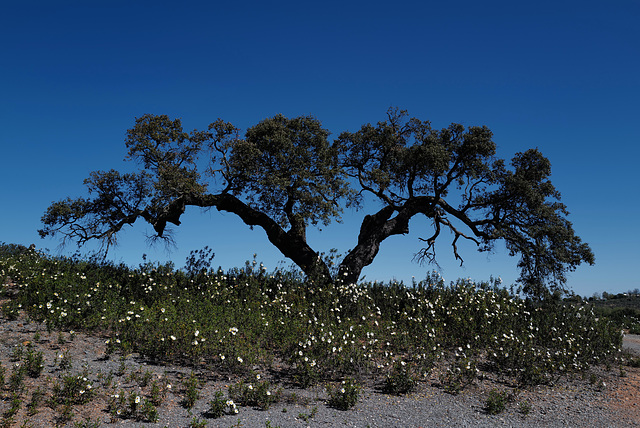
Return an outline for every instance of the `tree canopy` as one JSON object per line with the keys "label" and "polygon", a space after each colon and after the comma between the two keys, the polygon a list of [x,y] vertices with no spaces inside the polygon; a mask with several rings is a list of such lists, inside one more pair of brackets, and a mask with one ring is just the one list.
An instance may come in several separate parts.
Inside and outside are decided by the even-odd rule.
{"label": "tree canopy", "polygon": [[114,170],[93,172],[85,181],[90,197],[68,198],[52,204],[42,218],[41,237],[56,236],[82,244],[99,239],[105,250],[117,242],[117,232],[141,219],[152,225],[157,237],[167,239],[167,224],[180,225],[180,218],[188,205],[232,212],[248,225],[262,228],[272,244],[310,276],[331,278],[331,270],[319,254],[307,244],[306,228],[340,221],[344,206],[363,209],[366,194],[378,200],[383,208],[364,216],[356,241],[339,265],[337,277],[346,282],[357,282],[364,267],[372,263],[382,242],[390,236],[409,233],[409,221],[419,215],[429,219],[433,229],[419,238],[425,244],[416,257],[422,262],[436,263],[435,243],[445,229],[452,233],[452,255],[462,263],[458,248],[459,239],[474,242],[479,251],[490,251],[498,240],[505,243],[510,255],[519,255],[520,282],[526,292],[539,296],[550,290],[564,289],[567,274],[583,262],[594,264],[593,252],[574,232],[565,206],[550,180],[551,164],[536,148],[516,154],[508,165],[496,156],[496,146],[488,127],[467,127],[456,123],[440,130],[432,128],[430,122],[408,117],[407,112],[390,108],[385,121],[363,125],[357,132],[343,132],[332,142],[319,120],[308,115],[289,119],[281,114],[264,120],[247,130],[243,138],[239,129],[220,119],[210,124],[206,130],[185,132],[179,119],[153,115],[138,117],[126,136],[127,158],[140,164],[139,172],[122,174]]}

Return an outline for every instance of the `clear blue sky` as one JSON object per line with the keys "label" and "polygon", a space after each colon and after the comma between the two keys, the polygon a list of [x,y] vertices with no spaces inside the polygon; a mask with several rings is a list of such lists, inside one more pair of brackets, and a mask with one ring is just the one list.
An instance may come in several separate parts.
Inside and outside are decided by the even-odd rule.
{"label": "clear blue sky", "polygon": [[[58,241],[39,239],[40,218],[52,200],[86,195],[81,181],[93,170],[129,169],[135,166],[124,162],[124,135],[136,118],[148,112],[182,118],[185,129],[202,128],[220,117],[244,129],[275,114],[316,116],[334,135],[385,119],[386,108],[397,105],[440,129],[452,122],[490,127],[500,156],[509,159],[517,152],[536,146],[552,161],[552,181],[561,192],[577,234],[593,247],[597,265],[581,267],[569,277],[569,285],[576,293],[589,296],[597,291],[619,292],[639,287],[640,197],[638,174],[640,147],[640,3],[636,0],[588,1],[324,1],[320,2],[108,1],[6,1],[0,16],[0,141],[3,147],[0,174],[0,242],[38,245],[58,255]],[[127,230],[111,258],[136,265],[144,252],[153,260],[172,260],[181,267],[190,250],[210,245],[216,253],[214,264],[227,268],[241,265],[255,253],[272,270],[282,258],[259,229],[252,231],[231,214],[193,209],[175,231],[178,247],[168,254],[163,247],[148,248],[143,224]],[[410,260],[421,245],[417,237],[430,235],[427,222],[414,221],[410,235],[386,240],[376,261],[362,273],[372,280],[421,278],[434,266],[420,266]],[[465,267],[458,268],[445,235],[438,254],[445,279],[502,277],[508,285],[516,279],[516,260],[499,251],[489,256],[464,247]],[[342,253],[354,244],[361,217],[379,207],[370,204],[362,212],[345,211],[344,222],[310,235],[311,245],[323,252],[335,247]],[[74,253],[70,245],[61,254]]]}

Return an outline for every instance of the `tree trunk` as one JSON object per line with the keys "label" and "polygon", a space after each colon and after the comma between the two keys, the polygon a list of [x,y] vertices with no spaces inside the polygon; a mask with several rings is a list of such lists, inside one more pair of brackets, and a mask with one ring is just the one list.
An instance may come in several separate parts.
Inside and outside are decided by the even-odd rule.
{"label": "tree trunk", "polygon": [[378,253],[381,242],[389,236],[399,234],[405,234],[409,232],[408,223],[412,215],[408,210],[402,209],[394,218],[390,218],[395,211],[395,208],[387,206],[373,215],[367,215],[363,220],[358,238],[358,243],[354,249],[349,252],[340,265],[337,280],[350,284],[358,282],[362,269],[372,263]]}
{"label": "tree trunk", "polygon": [[[419,213],[431,218],[435,215],[436,198],[429,196],[410,197],[401,207],[386,206],[375,214],[365,216],[361,226],[357,246],[346,255],[339,268],[339,279],[346,283],[357,283],[363,268],[371,264],[378,253],[380,245],[384,240],[393,235],[409,233],[409,222],[412,217]],[[394,212],[398,212],[396,216],[391,218]]]}

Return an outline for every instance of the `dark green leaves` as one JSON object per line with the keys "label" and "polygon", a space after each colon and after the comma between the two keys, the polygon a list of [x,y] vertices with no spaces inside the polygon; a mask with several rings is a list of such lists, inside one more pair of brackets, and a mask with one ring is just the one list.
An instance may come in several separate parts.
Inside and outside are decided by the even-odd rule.
{"label": "dark green leaves", "polygon": [[268,214],[283,226],[291,225],[296,227],[320,223],[327,225],[332,219],[339,217],[342,210],[340,203],[349,198],[352,193],[344,179],[344,173],[338,163],[338,146],[332,145],[328,140],[329,132],[323,128],[318,120],[312,117],[301,117],[290,119],[279,115],[261,122],[247,131],[245,140],[237,141],[232,148],[229,164],[236,195],[246,196],[252,206]]}
{"label": "dark green leaves", "polygon": [[520,281],[527,293],[539,296],[544,295],[548,287],[552,289],[561,289],[566,280],[566,271],[572,271],[583,262],[594,264],[594,257],[588,245],[584,243],[576,236],[571,223],[566,219],[567,211],[565,205],[559,202],[560,194],[550,182],[551,164],[538,150],[532,149],[525,152],[516,154],[512,160],[513,171],[508,171],[499,163],[494,170],[497,188],[476,197],[474,201],[474,209],[479,211],[488,218],[483,227],[484,232],[493,240],[503,239],[511,255],[520,255],[518,266],[521,270]]}
{"label": "dark green leaves", "polygon": [[136,174],[121,174],[117,171],[93,172],[85,182],[90,198],[66,199],[51,205],[43,217],[42,237],[57,235],[82,243],[95,238],[110,246],[120,230],[140,217],[153,226],[157,236],[164,238],[167,223],[178,225],[187,206],[212,207],[238,215],[248,225],[262,227],[271,243],[310,275],[330,277],[330,269],[306,242],[306,227],[339,220],[345,206],[361,204],[363,192],[375,196],[383,206],[363,219],[355,246],[345,257],[338,270],[341,281],[357,282],[363,268],[373,262],[381,243],[390,236],[409,233],[410,219],[421,214],[434,226],[431,234],[422,239],[426,244],[417,258],[435,263],[435,243],[444,229],[450,233],[454,257],[462,262],[457,245],[460,239],[475,243],[479,251],[489,251],[495,242],[503,240],[512,255],[520,255],[521,282],[528,293],[541,296],[550,289],[563,288],[567,273],[583,262],[594,263],[592,250],[575,235],[560,195],[549,179],[551,172],[550,162],[535,148],[516,154],[508,168],[502,159],[496,159],[492,132],[485,126],[467,127],[456,123],[437,131],[426,121],[408,117],[407,112],[390,108],[386,121],[364,125],[356,132],[343,132],[335,142],[329,141],[329,132],[312,116],[288,118],[280,114],[264,120],[247,130],[244,139],[233,125],[218,119],[204,131],[185,132],[179,119],[150,115],[140,117],[126,135],[127,158],[138,161],[142,169]]}
{"label": "dark green leaves", "polygon": [[126,224],[132,224],[148,205],[152,194],[151,176],[143,171],[136,174],[121,174],[114,170],[106,172],[101,171],[92,172],[89,178],[84,181],[92,198],[78,198],[74,200],[69,198],[52,204],[47,210],[42,220],[44,227],[38,232],[42,237],[62,234],[65,240],[69,239],[82,244],[92,239],[102,240],[103,244],[107,247],[116,242],[116,233]]}
{"label": "dark green leaves", "polygon": [[451,183],[464,184],[467,178],[478,178],[489,171],[488,164],[495,152],[495,145],[491,139],[493,134],[485,127],[473,127],[466,130],[462,125],[453,124],[443,130],[434,130],[428,121],[421,121],[415,118],[408,119],[405,111],[391,109],[388,113],[389,120],[373,126],[368,123],[355,133],[346,132],[341,134],[339,140],[346,150],[343,163],[348,174],[358,180],[363,189],[372,193],[387,203],[400,204],[417,195],[424,194],[446,196]]}
{"label": "dark green leaves", "polygon": [[202,194],[207,186],[199,182],[200,176],[196,163],[208,134],[194,131],[190,134],[183,131],[181,121],[177,119],[172,121],[165,115],[160,116],[146,115],[136,120],[136,125],[128,131],[125,143],[128,149],[128,158],[140,161],[146,170],[155,176],[155,201],[160,204],[165,203],[184,194]]}

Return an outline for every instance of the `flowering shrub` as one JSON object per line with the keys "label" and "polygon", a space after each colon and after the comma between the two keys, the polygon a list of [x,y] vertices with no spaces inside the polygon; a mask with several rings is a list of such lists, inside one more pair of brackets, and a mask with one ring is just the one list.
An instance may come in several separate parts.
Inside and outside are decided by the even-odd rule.
{"label": "flowering shrub", "polygon": [[194,407],[195,403],[200,397],[199,386],[199,381],[195,374],[191,373],[183,382],[183,388],[185,393],[184,398],[181,403],[184,408],[190,409]]}
{"label": "flowering shrub", "polygon": [[361,388],[353,379],[347,379],[338,384],[328,384],[326,388],[329,398],[328,402],[329,406],[333,407],[339,410],[347,410],[355,406],[359,396]]}
{"label": "flowering shrub", "polygon": [[53,386],[53,395],[51,398],[51,404],[84,404],[89,402],[95,394],[93,387],[93,383],[87,378],[87,373],[85,372],[81,374],[71,374],[63,376],[61,382],[54,381]]}
{"label": "flowering shrub", "polygon": [[[11,298],[2,307],[3,315],[12,317],[22,310],[51,329],[109,332],[106,351],[125,355],[134,352],[148,359],[164,363],[177,363],[246,378],[255,369],[265,372],[276,365],[286,379],[307,386],[321,382],[339,382],[348,378],[384,381],[389,392],[409,391],[414,382],[429,376],[438,365],[443,388],[455,393],[476,380],[480,367],[521,384],[545,383],[561,375],[587,371],[591,365],[611,360],[621,348],[620,328],[595,315],[591,306],[578,302],[527,300],[503,287],[499,278],[479,283],[464,278],[448,284],[435,271],[424,279],[407,286],[398,282],[326,285],[304,280],[299,272],[278,270],[271,273],[254,261],[242,268],[213,271],[208,264],[193,264],[187,271],[175,270],[172,264],[145,263],[136,268],[76,258],[53,258],[33,250],[7,251],[0,248],[0,276],[12,278]],[[253,380],[235,391],[234,403],[268,407],[274,387]],[[36,352],[30,358],[33,376],[39,366]],[[265,393],[251,397],[249,385]],[[3,285],[0,294],[9,295],[9,285]],[[59,364],[62,369],[65,352],[61,351]],[[162,389],[157,385],[157,401]]]}
{"label": "flowering shrub", "polygon": [[236,405],[233,400],[229,399],[224,400],[224,393],[219,390],[214,394],[214,398],[209,401],[209,409],[207,412],[207,416],[214,418],[219,418],[226,414],[237,414],[238,410]]}
{"label": "flowering shrub", "polygon": [[408,365],[403,361],[395,361],[391,372],[386,375],[384,387],[385,392],[392,394],[398,395],[410,393],[414,390],[417,383],[417,380],[415,376],[411,371]]}
{"label": "flowering shrub", "polygon": [[138,421],[151,422],[156,422],[158,419],[158,414],[156,406],[149,400],[144,398],[141,394],[136,391],[131,391],[128,396],[122,391],[111,395],[108,406],[108,410],[114,419],[134,419]]}
{"label": "flowering shrub", "polygon": [[250,406],[258,408],[262,410],[266,410],[274,403],[278,401],[281,394],[281,388],[275,389],[270,382],[265,380],[261,381],[259,375],[256,375],[256,382],[249,382],[241,381],[233,385],[229,386],[229,396],[232,400],[231,403],[237,403],[244,406]]}

